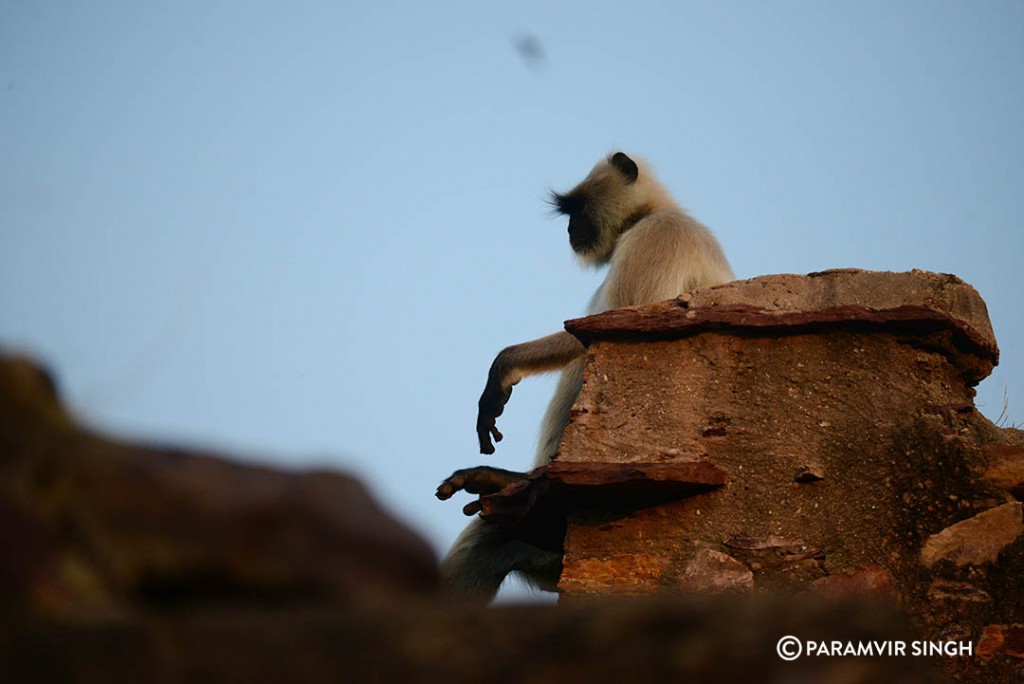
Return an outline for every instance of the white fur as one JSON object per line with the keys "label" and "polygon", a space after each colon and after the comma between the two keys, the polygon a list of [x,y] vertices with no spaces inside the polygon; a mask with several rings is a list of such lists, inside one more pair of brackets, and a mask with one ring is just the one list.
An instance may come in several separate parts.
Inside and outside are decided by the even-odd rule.
{"label": "white fur", "polygon": [[[597,266],[609,263],[607,276],[592,298],[588,314],[610,309],[648,304],[670,299],[683,293],[733,280],[735,276],[712,232],[684,211],[652,174],[647,164],[633,157],[640,171],[635,182],[628,184],[607,157],[572,191],[586,194],[591,213],[601,225],[599,243],[577,255],[585,264]],[[560,557],[505,536],[501,529],[477,519],[461,534],[441,566],[445,582],[454,593],[487,600],[494,595],[507,573],[517,571],[539,587],[554,589],[560,569]],[[543,421],[534,466],[545,465],[556,455],[574,403],[582,387],[586,356],[578,356],[565,366]],[[616,229],[640,210],[647,215],[620,234]],[[517,370],[516,378],[530,374],[528,370]]]}

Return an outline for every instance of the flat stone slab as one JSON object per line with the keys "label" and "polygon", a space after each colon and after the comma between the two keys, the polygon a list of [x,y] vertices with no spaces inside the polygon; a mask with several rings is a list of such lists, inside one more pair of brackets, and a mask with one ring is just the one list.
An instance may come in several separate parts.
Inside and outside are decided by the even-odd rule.
{"label": "flat stone slab", "polygon": [[876,329],[936,337],[946,332],[947,341],[938,338],[937,343],[951,348],[951,358],[974,384],[987,376],[998,362],[998,349],[985,303],[973,287],[953,275],[916,270],[908,272],[878,272],[850,269],[840,269],[802,275],[769,275],[730,283],[682,295],[676,299],[648,306],[614,310],[566,322],[566,329],[588,345],[594,341],[628,338],[671,339],[714,330],[736,334],[791,334],[842,329]]}
{"label": "flat stone slab", "polygon": [[495,493],[480,497],[481,517],[494,522],[504,522],[521,519],[532,511],[538,500],[553,487],[561,499],[600,497],[624,497],[632,494],[685,496],[721,486],[728,482],[728,472],[715,464],[708,462],[637,463],[622,464],[616,463],[570,462],[554,461],[548,465],[530,471],[523,480],[514,483]]}
{"label": "flat stone slab", "polygon": [[982,512],[968,519],[956,523],[928,538],[921,551],[922,562],[930,568],[940,561],[949,560],[958,566],[995,563],[1003,549],[1017,540],[1024,531],[1022,519],[1022,503],[1014,501],[1004,504]]}

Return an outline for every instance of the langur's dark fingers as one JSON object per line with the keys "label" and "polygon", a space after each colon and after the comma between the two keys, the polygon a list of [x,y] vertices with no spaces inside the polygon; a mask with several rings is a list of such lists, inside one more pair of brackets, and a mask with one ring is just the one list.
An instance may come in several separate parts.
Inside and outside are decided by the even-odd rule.
{"label": "langur's dark fingers", "polygon": [[450,498],[458,491],[464,489],[466,482],[467,473],[470,469],[461,469],[454,472],[439,485],[436,492],[437,499],[446,500]]}
{"label": "langur's dark fingers", "polygon": [[[479,416],[477,426],[477,430],[481,453],[486,454],[494,454],[495,448],[491,440],[491,433],[496,431],[493,418],[489,420]],[[498,439],[500,442],[500,435]]]}
{"label": "langur's dark fingers", "polygon": [[464,478],[458,476],[458,473],[451,476],[439,485],[435,494],[438,499],[442,500],[446,500],[450,498],[458,491],[464,488],[465,483]]}
{"label": "langur's dark fingers", "polygon": [[503,437],[502,433],[495,426],[491,426],[490,431],[496,441],[498,442],[502,441]]}
{"label": "langur's dark fingers", "polygon": [[486,450],[489,446],[492,450],[490,453],[493,453],[493,447],[490,443],[490,433],[485,421],[482,417],[478,417],[476,428],[481,453],[489,453]]}
{"label": "langur's dark fingers", "polygon": [[467,516],[471,516],[481,511],[482,509],[482,505],[478,500],[470,502],[463,507],[463,513]]}

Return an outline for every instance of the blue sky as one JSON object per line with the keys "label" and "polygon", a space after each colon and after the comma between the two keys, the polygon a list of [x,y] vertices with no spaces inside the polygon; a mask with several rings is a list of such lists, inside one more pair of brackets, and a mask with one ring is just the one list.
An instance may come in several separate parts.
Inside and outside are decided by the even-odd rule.
{"label": "blue sky", "polygon": [[[547,188],[568,189],[604,154],[619,148],[647,157],[684,206],[716,231],[739,277],[843,267],[952,272],[974,285],[987,300],[1003,362],[979,388],[981,411],[995,420],[1008,397],[1008,421],[1024,423],[1024,263],[1024,4],[1010,2],[400,3],[114,2],[0,2],[0,345],[33,353],[55,368],[73,410],[99,429],[139,439],[220,447],[247,459],[342,468],[363,476],[377,495],[443,551],[464,524],[457,504],[433,499],[434,485],[454,468],[485,462],[518,469],[530,464],[538,425],[554,379],[532,379],[519,385],[500,425],[506,437],[493,458],[476,453],[474,408],[492,357],[503,346],[552,332],[581,312],[602,274],[580,270],[572,259],[563,223],[550,217],[542,200]],[[514,44],[532,35],[545,51],[542,62],[525,60]]]}

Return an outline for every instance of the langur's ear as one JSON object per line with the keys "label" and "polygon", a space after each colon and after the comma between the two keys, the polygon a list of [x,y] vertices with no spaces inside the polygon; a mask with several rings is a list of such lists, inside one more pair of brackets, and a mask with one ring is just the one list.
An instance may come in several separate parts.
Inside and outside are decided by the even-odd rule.
{"label": "langur's ear", "polygon": [[637,180],[639,171],[636,163],[623,152],[616,152],[610,159],[611,165],[619,171],[624,177],[629,185]]}

